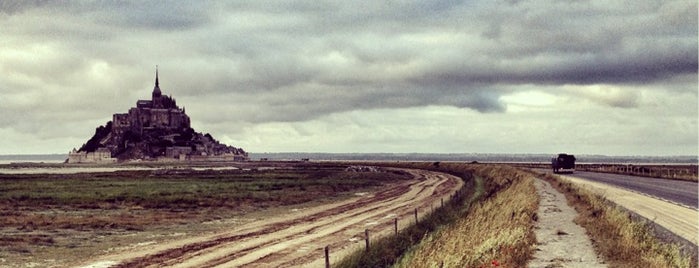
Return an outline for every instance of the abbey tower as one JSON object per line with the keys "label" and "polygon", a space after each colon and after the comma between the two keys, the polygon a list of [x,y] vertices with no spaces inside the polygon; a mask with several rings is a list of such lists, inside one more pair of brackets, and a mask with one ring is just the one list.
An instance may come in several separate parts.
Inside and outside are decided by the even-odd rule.
{"label": "abbey tower", "polygon": [[135,133],[141,134],[145,131],[155,130],[159,129],[171,131],[176,131],[186,129],[190,127],[190,119],[185,113],[184,109],[180,109],[173,98],[167,96],[163,96],[159,84],[158,72],[156,68],[155,85],[152,94],[151,100],[138,100],[135,107],[131,108],[128,113],[113,115],[112,126],[116,132],[123,133],[127,131],[131,131]]}

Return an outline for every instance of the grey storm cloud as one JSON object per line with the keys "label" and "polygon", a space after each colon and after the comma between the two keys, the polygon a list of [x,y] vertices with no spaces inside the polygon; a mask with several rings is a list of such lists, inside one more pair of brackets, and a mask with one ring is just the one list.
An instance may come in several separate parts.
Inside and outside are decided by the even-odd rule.
{"label": "grey storm cloud", "polygon": [[[450,106],[469,109],[482,113],[503,113],[508,109],[501,98],[516,91],[518,86],[541,86],[542,90],[582,97],[610,107],[633,108],[640,102],[638,93],[623,92],[600,96],[578,91],[560,91],[554,86],[609,84],[622,86],[661,83],[680,83],[665,89],[697,90],[678,77],[697,76],[697,3],[693,1],[532,1],[247,1],[223,3],[219,1],[172,2],[166,1],[115,2],[111,1],[1,1],[0,6],[0,32],[4,44],[0,51],[0,96],[0,113],[26,116],[38,123],[20,127],[26,131],[39,128],[42,121],[60,117],[78,120],[96,120],[128,108],[136,99],[147,97],[152,84],[154,64],[160,65],[161,85],[166,94],[171,94],[201,120],[212,123],[223,120],[252,123],[303,121],[345,111],[436,106]],[[48,109],[51,116],[27,113],[40,107]],[[12,125],[12,119],[0,119],[3,124]],[[96,102],[106,95],[111,101]]]}

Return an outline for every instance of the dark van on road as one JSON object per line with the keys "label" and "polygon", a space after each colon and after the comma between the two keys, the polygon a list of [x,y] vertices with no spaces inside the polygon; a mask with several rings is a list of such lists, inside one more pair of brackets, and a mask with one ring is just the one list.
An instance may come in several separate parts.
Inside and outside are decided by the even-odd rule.
{"label": "dark van on road", "polygon": [[575,161],[576,159],[574,155],[564,154],[566,153],[561,153],[556,157],[551,159],[552,165],[552,169],[554,173],[573,173],[575,170]]}

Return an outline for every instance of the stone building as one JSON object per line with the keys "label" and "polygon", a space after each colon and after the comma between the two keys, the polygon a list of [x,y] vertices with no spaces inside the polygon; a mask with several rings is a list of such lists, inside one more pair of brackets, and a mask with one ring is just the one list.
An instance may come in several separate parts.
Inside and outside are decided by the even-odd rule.
{"label": "stone building", "polygon": [[112,119],[104,126],[98,127],[93,137],[78,150],[70,152],[67,162],[74,163],[109,161],[116,158],[120,161],[135,160],[180,161],[240,161],[247,160],[247,153],[241,148],[237,148],[219,143],[210,135],[195,132],[190,126],[190,118],[186,114],[184,108],[179,108],[174,98],[162,94],[159,83],[158,71],[156,68],[155,83],[150,100],[138,100],[135,107],[130,108],[127,113],[121,113],[113,114]]}
{"label": "stone building", "polygon": [[69,153],[69,157],[68,162],[71,163],[105,163],[116,162],[117,160],[116,158],[112,158],[111,153],[107,148],[99,148],[95,151],[90,153],[83,151],[77,151],[74,149]]}
{"label": "stone building", "polygon": [[154,87],[151,100],[137,100],[136,107],[132,107],[127,113],[113,115],[112,125],[114,132],[120,134],[129,131],[136,133],[141,134],[145,131],[160,129],[167,130],[178,130],[190,128],[190,119],[185,113],[184,108],[180,109],[177,105],[175,99],[168,96],[163,96],[159,84],[158,72],[156,71],[155,85]]}

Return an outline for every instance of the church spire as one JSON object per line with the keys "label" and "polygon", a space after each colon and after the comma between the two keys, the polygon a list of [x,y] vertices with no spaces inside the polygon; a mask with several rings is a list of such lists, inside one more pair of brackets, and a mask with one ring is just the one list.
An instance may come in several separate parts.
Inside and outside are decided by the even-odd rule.
{"label": "church spire", "polygon": [[156,71],[155,86],[153,90],[152,95],[153,99],[157,98],[155,97],[159,97],[162,95],[161,91],[159,87],[158,72],[158,67],[156,64]]}

